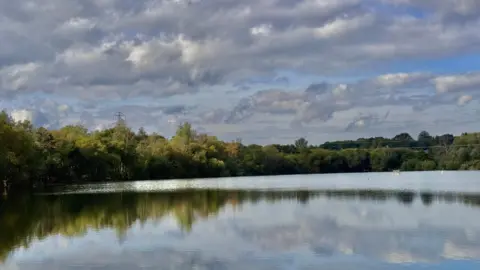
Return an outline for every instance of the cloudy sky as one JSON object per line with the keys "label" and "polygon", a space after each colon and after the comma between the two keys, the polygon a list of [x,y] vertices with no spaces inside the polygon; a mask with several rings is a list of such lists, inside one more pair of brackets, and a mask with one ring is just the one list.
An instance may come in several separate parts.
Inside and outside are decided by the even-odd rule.
{"label": "cloudy sky", "polygon": [[80,123],[92,129],[107,127],[113,122],[115,112],[120,111],[125,114],[129,125],[136,130],[141,126],[169,137],[180,122],[189,121],[199,130],[213,134],[227,140],[242,138],[244,142],[267,143],[288,143],[303,135],[312,143],[379,135],[390,137],[405,130],[415,136],[424,129],[434,133],[458,133],[477,130],[479,117],[477,112],[480,90],[480,2],[476,0],[56,0],[16,1],[0,0],[0,108],[9,111],[15,119],[30,119],[37,125],[55,128],[63,125]]}

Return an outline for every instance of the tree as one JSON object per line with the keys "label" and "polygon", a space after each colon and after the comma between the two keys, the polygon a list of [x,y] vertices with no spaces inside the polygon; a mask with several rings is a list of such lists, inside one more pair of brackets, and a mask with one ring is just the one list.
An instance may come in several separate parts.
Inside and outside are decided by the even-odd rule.
{"label": "tree", "polygon": [[137,133],[136,136],[137,141],[141,141],[146,139],[148,138],[148,134],[147,133],[143,127],[140,127],[140,128]]}
{"label": "tree", "polygon": [[184,123],[178,127],[175,135],[173,139],[173,142],[179,147],[185,150],[192,141],[196,138],[197,134],[197,133],[192,127],[190,123],[186,122]]}
{"label": "tree", "polygon": [[449,134],[445,134],[440,136],[439,137],[438,135],[437,140],[440,145],[447,146],[453,144],[454,140],[455,139],[453,135]]}
{"label": "tree", "polygon": [[426,131],[421,131],[418,136],[418,138],[417,140],[419,144],[419,146],[423,147],[427,147],[432,145],[433,143],[433,137]]}
{"label": "tree", "polygon": [[[480,169],[480,133],[470,133],[457,136],[446,134],[434,138],[426,131],[420,133],[416,142],[408,133],[401,133],[391,138],[379,137],[361,138],[353,140],[327,142],[318,146],[311,146],[305,138],[300,138],[292,144],[253,145],[244,145],[241,140],[225,142],[214,136],[197,132],[188,122],[180,125],[171,140],[155,133],[148,134],[142,127],[135,133],[127,125],[119,125],[105,130],[90,132],[83,126],[67,126],[57,130],[48,130],[44,128],[36,128],[27,122],[15,123],[4,111],[0,116],[0,180],[6,180],[10,186],[21,187],[32,187],[98,181],[118,181],[134,179],[162,179],[208,177],[242,176],[353,172],[404,170],[425,170],[446,169],[463,170]],[[408,146],[421,146],[430,149],[407,149]]]}
{"label": "tree", "polygon": [[297,150],[300,151],[304,150],[308,148],[308,142],[305,138],[301,137],[302,138],[297,139],[294,144]]}
{"label": "tree", "polygon": [[397,135],[393,138],[393,140],[402,141],[414,141],[414,139],[409,135],[411,134],[405,133],[401,133]]}
{"label": "tree", "polygon": [[6,186],[14,185],[29,186],[32,179],[30,176],[37,168],[40,159],[36,158],[36,151],[33,134],[23,128],[27,127],[30,128],[29,125],[25,125],[21,123],[14,123],[8,115],[4,111],[0,115],[0,180],[3,188],[7,188]]}

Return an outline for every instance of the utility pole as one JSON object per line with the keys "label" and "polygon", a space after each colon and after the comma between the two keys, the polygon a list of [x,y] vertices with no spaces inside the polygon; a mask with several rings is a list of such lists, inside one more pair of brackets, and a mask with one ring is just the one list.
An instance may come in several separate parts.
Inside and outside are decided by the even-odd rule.
{"label": "utility pole", "polygon": [[115,122],[116,126],[126,126],[126,118],[125,114],[121,113],[123,112],[118,112],[116,113],[115,114]]}

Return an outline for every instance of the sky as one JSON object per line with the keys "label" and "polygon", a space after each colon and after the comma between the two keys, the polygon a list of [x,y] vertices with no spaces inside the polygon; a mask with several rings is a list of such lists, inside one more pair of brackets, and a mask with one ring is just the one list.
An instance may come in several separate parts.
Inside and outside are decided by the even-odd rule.
{"label": "sky", "polygon": [[20,0],[16,1],[0,0],[0,108],[9,112],[15,120],[29,119],[37,126],[55,128],[79,123],[93,130],[112,127],[116,111],[125,114],[128,125],[134,129],[142,128],[171,137],[179,124],[188,121],[199,131],[215,135],[224,140],[242,139],[245,143],[291,143],[299,137],[305,137],[311,143],[375,136],[392,136],[407,131],[415,138],[422,129],[436,134],[478,131],[478,99],[480,92],[480,2],[476,0],[162,0]]}

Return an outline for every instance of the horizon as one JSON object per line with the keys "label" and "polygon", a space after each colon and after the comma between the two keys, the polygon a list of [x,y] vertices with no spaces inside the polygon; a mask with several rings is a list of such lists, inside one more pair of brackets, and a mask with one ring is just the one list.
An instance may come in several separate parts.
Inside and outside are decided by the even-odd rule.
{"label": "horizon", "polygon": [[[451,135],[457,137],[467,134],[474,133],[479,133],[477,132],[463,132],[455,134],[456,133],[433,134],[425,130],[423,130],[418,134],[411,134],[407,132],[401,132],[392,136],[388,137],[379,136],[373,135],[370,137],[361,137],[352,139],[338,140],[322,141],[322,142],[313,144],[308,141],[308,138],[304,137],[299,137],[290,142],[277,143],[265,144],[257,144],[262,146],[275,145],[294,145],[295,140],[302,139],[306,139],[310,147],[315,147],[320,146],[327,143],[337,143],[344,142],[346,143],[379,138],[390,140],[399,135],[406,134],[410,136],[414,141],[418,141],[417,135],[418,135],[423,132],[427,132],[432,138],[439,137],[446,135]],[[50,131],[57,130],[70,126],[79,126],[86,129],[89,134],[96,132],[100,132],[104,130],[111,129],[117,127],[119,123],[117,118],[117,121],[113,121],[108,125],[103,126],[101,129],[90,129],[82,125],[81,123],[73,125],[68,125],[60,127],[53,129],[45,128]],[[122,124],[131,131],[137,134],[142,128],[147,134],[149,136],[157,134],[163,137],[168,140],[171,140],[175,135],[168,136],[164,136],[164,135],[155,131],[151,132],[145,131],[146,130],[142,127],[136,130],[129,126],[125,119],[122,119]],[[12,120],[18,123],[23,123],[26,121],[33,126],[29,119],[24,119],[19,121],[14,119],[10,114],[9,116]],[[213,136],[221,140],[223,140],[216,135],[211,133],[212,132],[205,131],[198,134],[205,134],[209,136]],[[254,145],[257,143],[244,143],[242,138],[237,138],[232,141],[241,140],[241,143],[245,145]],[[189,123],[185,122],[177,125],[177,128],[181,128],[182,124]],[[423,148],[430,148],[433,146],[424,146]]]}
{"label": "horizon", "polygon": [[80,124],[91,130],[106,128],[113,122],[115,112],[124,112],[129,127],[133,130],[144,129],[171,138],[180,122],[189,122],[198,132],[211,134],[226,142],[240,138],[249,144],[288,144],[301,137],[316,145],[329,141],[352,140],[377,136],[389,138],[404,132],[415,138],[423,129],[434,135],[470,133],[477,131],[480,79],[480,31],[480,2],[473,0],[342,0],[242,0],[165,0],[161,1],[135,0],[86,1],[63,0],[45,0],[43,4],[24,1],[5,1],[0,4],[0,39],[0,111],[4,110],[17,121],[28,120],[35,126],[56,129],[68,125]]}

